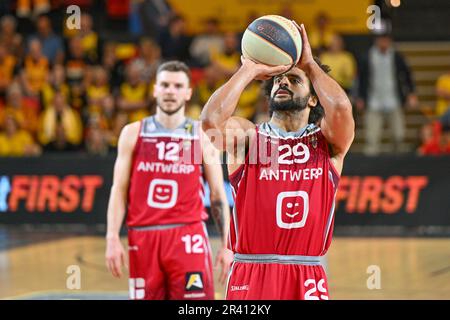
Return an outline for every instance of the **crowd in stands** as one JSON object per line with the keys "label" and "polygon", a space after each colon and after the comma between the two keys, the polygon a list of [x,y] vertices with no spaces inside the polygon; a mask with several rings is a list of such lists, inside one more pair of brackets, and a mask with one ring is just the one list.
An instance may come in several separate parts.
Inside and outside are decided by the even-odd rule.
{"label": "crowd in stands", "polygon": [[[17,18],[30,12],[30,1],[19,1],[15,15],[3,15],[0,19],[0,156],[37,156],[48,152],[79,151],[97,155],[105,155],[115,150],[119,133],[127,123],[139,120],[154,113],[156,108],[152,93],[157,67],[162,61],[176,59],[186,62],[192,69],[193,97],[186,110],[189,117],[198,118],[202,108],[213,92],[225,82],[240,66],[240,41],[242,34],[222,32],[219,19],[212,17],[204,21],[203,32],[193,37],[187,33],[185,19],[167,7],[157,6],[162,12],[157,19],[147,18],[153,32],[134,31],[143,33],[139,42],[130,47],[102,39],[100,30],[95,30],[92,16],[86,12],[82,13],[80,30],[66,30],[53,24],[49,16],[45,14],[47,1],[33,1],[40,14],[33,15],[34,34],[20,34],[17,30]],[[364,110],[369,127],[367,140],[372,144],[368,146],[367,154],[376,154],[382,120],[386,116],[391,120],[396,142],[403,138],[402,105],[417,106],[413,82],[403,58],[391,46],[392,42],[388,34],[381,35],[363,60],[359,61],[345,49],[343,37],[329,28],[329,17],[325,14],[319,14],[314,25],[308,31],[313,50],[331,69],[331,74],[350,96],[357,112]],[[437,120],[424,127],[422,133],[423,145],[418,149],[420,154],[435,154],[450,153],[450,117],[448,112],[450,101],[450,71],[437,81],[438,112],[447,122]],[[268,119],[268,106],[259,82],[254,82],[243,93],[236,114],[259,123]],[[388,91],[401,80],[401,92]],[[377,72],[378,68],[388,68],[390,76]],[[375,82],[384,84],[374,88],[369,85]],[[284,16],[290,16],[289,9],[285,7]],[[379,95],[386,89],[390,95]],[[250,15],[249,22],[257,17]],[[160,1],[149,1],[154,5]],[[148,13],[156,10],[147,8]]]}

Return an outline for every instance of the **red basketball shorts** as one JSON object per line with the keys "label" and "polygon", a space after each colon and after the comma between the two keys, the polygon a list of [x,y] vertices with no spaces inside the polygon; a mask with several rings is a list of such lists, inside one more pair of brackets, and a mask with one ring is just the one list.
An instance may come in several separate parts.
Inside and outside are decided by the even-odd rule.
{"label": "red basketball shorts", "polygon": [[203,222],[193,223],[193,224],[173,226],[158,226],[134,228],[130,228],[128,232],[130,273],[129,286],[130,299],[143,299],[152,300],[173,299],[177,300],[192,299],[214,299],[214,294],[211,251],[206,228]]}
{"label": "red basketball shorts", "polygon": [[328,289],[325,271],[319,263],[313,264],[300,264],[296,262],[285,262],[280,263],[264,262],[252,262],[248,261],[244,262],[234,260],[228,279],[226,299],[229,300],[328,300]]}

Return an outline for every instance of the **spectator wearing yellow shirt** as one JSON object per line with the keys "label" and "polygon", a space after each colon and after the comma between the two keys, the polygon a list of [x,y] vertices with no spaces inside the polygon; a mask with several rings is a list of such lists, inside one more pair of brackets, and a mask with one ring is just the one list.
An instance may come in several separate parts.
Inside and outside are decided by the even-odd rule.
{"label": "spectator wearing yellow shirt", "polygon": [[63,134],[67,142],[75,146],[79,145],[81,143],[83,135],[83,128],[81,119],[79,114],[66,103],[63,94],[60,92],[55,92],[53,102],[51,106],[42,112],[39,122],[39,127],[38,136],[40,143],[44,146],[59,140],[59,135]]}
{"label": "spectator wearing yellow shirt", "polygon": [[202,79],[194,89],[192,98],[191,103],[187,106],[186,113],[188,116],[194,119],[198,119],[200,115],[202,108],[206,103],[210,97],[219,87],[221,83],[222,78],[211,66],[205,69]]}
{"label": "spectator wearing yellow shirt", "polygon": [[[224,81],[234,74],[240,65],[240,59],[241,55],[237,48],[238,48],[238,43],[236,33],[229,32],[224,35],[224,52],[212,55],[212,63],[208,72],[211,74],[206,73],[207,77],[214,77],[217,83],[216,86],[220,86]],[[250,120],[253,120],[257,110],[256,105],[261,95],[260,84],[253,82],[245,89],[240,98],[235,114],[237,116],[243,117]],[[203,94],[203,99],[206,99],[206,94]],[[211,84],[209,90],[212,90]],[[207,102],[205,100],[202,105]]]}
{"label": "spectator wearing yellow shirt", "polygon": [[354,80],[356,75],[356,62],[353,56],[350,52],[344,50],[344,43],[342,38],[339,34],[335,34],[332,39],[329,50],[325,52],[319,57],[323,64],[327,65],[331,68],[330,75],[334,79],[342,86],[348,94],[353,85]]}
{"label": "spectator wearing yellow shirt", "polygon": [[148,85],[141,80],[140,70],[137,64],[131,62],[126,69],[126,81],[121,85],[118,100],[118,109],[122,118],[127,117],[126,121],[131,122],[138,121],[150,115],[149,108],[149,94]]}
{"label": "spectator wearing yellow shirt", "polygon": [[436,113],[437,116],[441,116],[446,113],[446,111],[450,110],[450,71],[447,72],[439,77],[436,83],[436,94],[437,98]]}
{"label": "spectator wearing yellow shirt", "polygon": [[114,113],[114,104],[109,102],[113,99],[111,94],[108,75],[105,69],[101,66],[97,66],[93,68],[93,76],[92,83],[88,85],[86,92],[87,98],[87,116],[88,120],[93,117],[98,117],[103,127],[108,128],[112,127],[112,120]]}
{"label": "spectator wearing yellow shirt", "polygon": [[254,81],[249,85],[247,86],[241,95],[236,109],[234,115],[240,117],[245,118],[251,121],[254,121],[256,114],[258,110],[258,107],[261,102],[262,98],[261,93],[261,83]]}
{"label": "spectator wearing yellow shirt", "polygon": [[214,68],[210,67],[205,69],[203,76],[201,80],[195,89],[194,94],[192,100],[196,103],[203,106],[209,99],[212,94],[220,87],[222,78],[215,72]]}
{"label": "spectator wearing yellow shirt", "polygon": [[7,114],[13,115],[16,120],[19,124],[21,128],[27,131],[34,137],[37,133],[39,112],[39,106],[36,104],[27,103],[23,96],[20,86],[16,84],[12,84],[9,88],[7,92],[7,96],[6,105],[3,112],[0,112],[0,121],[2,124]]}
{"label": "spectator wearing yellow shirt", "polygon": [[238,46],[237,38],[236,34],[231,32],[227,32],[224,36],[224,48],[223,52],[213,53],[211,59],[211,65],[220,76],[225,80],[232,76],[240,66],[240,59],[241,55],[239,51],[237,50]]}
{"label": "spectator wearing yellow shirt", "polygon": [[21,75],[21,82],[25,92],[26,96],[34,97],[38,96],[40,91],[45,83],[48,79],[49,73],[49,63],[47,59],[43,54],[41,44],[38,39],[32,39],[29,44],[29,54],[25,58],[23,69]]}
{"label": "spectator wearing yellow shirt", "polygon": [[41,90],[41,104],[44,109],[49,107],[52,103],[54,96],[57,91],[62,93],[64,97],[66,102],[69,102],[70,94],[70,89],[67,83],[66,84],[66,79],[65,70],[63,65],[58,64],[53,66],[52,70],[49,77],[49,81],[44,84]]}
{"label": "spectator wearing yellow shirt", "polygon": [[[193,102],[187,109],[187,114],[194,119],[198,118],[202,108],[206,103],[210,97],[220,86],[223,82],[223,80],[213,67],[208,67],[205,71],[203,79],[199,83],[194,93],[192,101]],[[252,82],[243,92],[240,98],[234,115],[248,119],[253,120],[257,110],[261,96],[260,82]]]}
{"label": "spectator wearing yellow shirt", "polygon": [[311,47],[316,55],[320,55],[321,52],[328,49],[331,44],[335,32],[331,29],[330,24],[330,19],[328,15],[324,12],[319,12],[315,18],[315,23],[313,27],[308,33],[308,37]]}
{"label": "spectator wearing yellow shirt", "polygon": [[10,54],[9,54],[7,49],[4,44],[0,43],[0,96],[2,97],[4,96],[14,77],[15,70],[16,64],[16,58]]}
{"label": "spectator wearing yellow shirt", "polygon": [[16,157],[29,156],[35,156],[40,154],[41,150],[39,146],[34,142],[32,137],[29,132],[20,128],[19,123],[12,113],[5,116],[4,128],[4,132],[0,132],[0,156]]}
{"label": "spectator wearing yellow shirt", "polygon": [[87,13],[81,13],[79,37],[80,35],[84,56],[92,63],[97,63],[99,60],[99,49],[101,46],[98,34],[93,30],[93,23],[91,15]]}
{"label": "spectator wearing yellow shirt", "polygon": [[17,26],[17,22],[15,17],[11,15],[4,15],[0,20],[0,43],[3,44],[8,51],[8,53],[16,57],[23,57],[23,38],[16,30]]}

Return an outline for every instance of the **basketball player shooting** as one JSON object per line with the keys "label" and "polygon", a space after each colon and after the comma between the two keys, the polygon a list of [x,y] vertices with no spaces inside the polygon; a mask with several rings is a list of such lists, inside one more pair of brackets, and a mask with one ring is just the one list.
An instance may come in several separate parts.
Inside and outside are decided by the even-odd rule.
{"label": "basketball player shooting", "polygon": [[[254,62],[242,57],[242,66],[228,81],[211,96],[202,113],[202,127],[217,147],[227,151],[228,170],[235,197],[235,207],[231,216],[230,233],[230,245],[235,254],[227,285],[227,299],[329,299],[328,288],[325,272],[318,258],[326,253],[331,241],[334,221],[334,200],[345,156],[354,138],[354,123],[351,104],[343,89],[326,73],[326,67],[313,58],[305,27],[296,25],[302,35],[303,47],[302,57],[297,65],[289,71],[289,66],[270,66]],[[267,81],[272,116],[269,122],[256,125],[245,119],[232,116],[243,90],[254,79]]]}
{"label": "basketball player shooting", "polygon": [[118,154],[114,169],[114,178],[108,208],[106,264],[113,276],[120,278],[125,261],[125,252],[118,235],[126,213],[127,217],[130,273],[129,286],[131,299],[149,299],[153,300],[170,299],[215,299],[210,246],[204,219],[208,218],[203,205],[202,164],[204,169],[204,175],[210,187],[211,214],[218,227],[222,242],[217,253],[216,266],[221,268],[220,281],[224,283],[232,261],[232,253],[225,248],[229,219],[229,210],[223,184],[223,174],[218,150],[213,147],[208,138],[202,131],[198,122],[185,117],[185,105],[192,93],[189,68],[183,63],[178,61],[168,61],[158,68],[154,93],[157,103],[157,110],[155,115],[127,125],[121,132],[118,145]]}

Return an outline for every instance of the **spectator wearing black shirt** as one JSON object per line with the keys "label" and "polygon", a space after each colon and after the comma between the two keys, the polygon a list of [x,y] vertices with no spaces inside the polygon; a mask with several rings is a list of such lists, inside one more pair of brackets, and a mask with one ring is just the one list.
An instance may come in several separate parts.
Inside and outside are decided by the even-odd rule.
{"label": "spectator wearing black shirt", "polygon": [[185,28],[185,19],[180,16],[174,16],[170,21],[168,28],[163,31],[160,35],[158,42],[160,46],[163,59],[168,60],[178,60],[188,62],[190,58],[189,50],[191,42],[191,37],[187,35]]}

